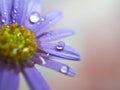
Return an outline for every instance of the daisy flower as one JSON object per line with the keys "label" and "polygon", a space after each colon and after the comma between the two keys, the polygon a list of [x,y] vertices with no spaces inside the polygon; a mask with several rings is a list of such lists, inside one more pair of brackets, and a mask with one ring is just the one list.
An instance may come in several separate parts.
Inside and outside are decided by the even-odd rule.
{"label": "daisy flower", "polygon": [[71,30],[62,28],[56,30],[48,31],[46,31],[50,28],[60,20],[62,16],[62,14],[60,11],[56,11],[50,12],[47,14],[43,16],[40,15],[40,10],[41,12],[42,6],[40,0],[0,0],[0,90],[17,90],[19,85],[19,74],[22,73],[26,80],[31,90],[50,90],[50,89],[41,75],[35,67],[35,64],[37,64],[44,67],[49,68],[66,75],[70,76],[74,76],[75,72],[68,66],[57,61],[58,60],[63,59],[78,61],[80,58],[79,54],[72,48],[68,46],[62,41],[55,43],[51,42],[71,35],[74,33]]}

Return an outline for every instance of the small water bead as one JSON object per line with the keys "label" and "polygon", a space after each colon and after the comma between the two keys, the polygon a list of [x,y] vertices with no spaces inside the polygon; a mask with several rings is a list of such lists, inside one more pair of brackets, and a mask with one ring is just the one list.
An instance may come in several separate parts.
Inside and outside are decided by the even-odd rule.
{"label": "small water bead", "polygon": [[44,20],[45,22],[45,18],[43,17],[39,20],[43,22]]}
{"label": "small water bead", "polygon": [[17,21],[14,19],[13,18],[12,23],[15,23]]}
{"label": "small water bead", "polygon": [[13,12],[16,14],[17,12],[17,10],[15,8]]}
{"label": "small water bead", "polygon": [[35,12],[31,14],[29,19],[31,23],[37,23],[40,19],[40,14],[37,12]]}
{"label": "small water bead", "polygon": [[62,51],[64,49],[65,45],[66,44],[62,41],[60,41],[59,43],[58,41],[56,48],[58,51]]}
{"label": "small water bead", "polygon": [[70,69],[66,66],[61,66],[60,71],[60,72],[65,74],[68,73],[68,69]]}
{"label": "small water bead", "polygon": [[2,19],[1,22],[4,23],[7,21],[4,19]]}

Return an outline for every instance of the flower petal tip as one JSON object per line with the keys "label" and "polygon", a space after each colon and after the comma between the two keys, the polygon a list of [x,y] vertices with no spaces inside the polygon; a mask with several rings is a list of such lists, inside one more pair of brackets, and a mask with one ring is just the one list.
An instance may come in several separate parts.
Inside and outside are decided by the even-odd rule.
{"label": "flower petal tip", "polygon": [[76,76],[76,75],[75,71],[70,68],[68,74],[68,75],[72,77]]}
{"label": "flower petal tip", "polygon": [[80,61],[81,59],[79,54],[77,55],[76,56],[74,60],[76,61]]}

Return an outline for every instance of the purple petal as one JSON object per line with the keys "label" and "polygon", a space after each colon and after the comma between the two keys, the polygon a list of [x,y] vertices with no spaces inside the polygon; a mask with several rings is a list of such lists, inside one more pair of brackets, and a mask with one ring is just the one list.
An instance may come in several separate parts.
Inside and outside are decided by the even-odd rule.
{"label": "purple petal", "polygon": [[51,41],[59,39],[72,35],[74,32],[70,30],[66,29],[59,29],[49,32],[46,33],[40,36],[39,39],[42,43],[43,42]]}
{"label": "purple petal", "polygon": [[25,17],[27,10],[29,0],[14,0],[13,5],[12,14],[12,18],[13,20],[12,21],[13,23],[16,22],[19,24],[17,25],[22,25],[23,23],[21,22],[25,20],[23,19],[27,18]]}
{"label": "purple petal", "polygon": [[74,70],[65,64],[63,64],[59,62],[50,60],[46,60],[46,63],[44,65],[41,60],[40,62],[39,60],[39,65],[46,67],[59,72],[63,74],[71,76],[75,76],[77,74],[73,71]]}
{"label": "purple petal", "polygon": [[27,14],[31,14],[33,12],[39,12],[40,13],[42,9],[41,0],[29,0],[29,2]]}
{"label": "purple petal", "polygon": [[12,6],[12,0],[0,0],[0,24],[5,23],[8,25],[9,25],[11,19],[10,17],[11,13],[10,15]]}
{"label": "purple petal", "polygon": [[[37,45],[39,46],[38,47],[39,49],[44,51],[52,56],[61,58],[66,59],[77,61],[80,60],[80,56],[79,55],[74,49],[70,47],[65,45],[60,47],[59,48],[58,44],[45,43],[41,43]],[[60,49],[60,50],[59,51],[59,49]]]}
{"label": "purple petal", "polygon": [[12,71],[5,70],[1,72],[0,73],[0,90],[17,90],[18,89],[19,81],[19,77],[18,73],[16,73]]}
{"label": "purple petal", "polygon": [[35,23],[32,23],[30,20],[31,15],[34,13],[38,14],[38,18],[40,19],[40,13],[42,9],[41,1],[39,0],[31,0],[29,3],[28,7],[27,16],[26,20],[24,24],[27,28],[31,30],[34,29],[35,25]]}
{"label": "purple petal", "polygon": [[45,81],[40,74],[35,68],[28,68],[24,69],[23,73],[25,78],[27,81],[29,85],[31,90],[49,90],[49,88]]}
{"label": "purple petal", "polygon": [[55,12],[51,12],[45,15],[45,16],[41,18],[41,20],[37,26],[33,29],[32,28],[33,32],[37,35],[35,36],[38,36],[42,34],[47,30],[54,25],[61,19],[62,15],[62,13],[58,11],[53,11]]}
{"label": "purple petal", "polygon": [[19,25],[24,25],[25,21],[28,20],[29,16],[32,12],[40,12],[41,10],[41,5],[40,0],[14,0],[14,6],[13,4],[14,8],[13,6],[13,12],[12,16],[14,21],[18,22]]}

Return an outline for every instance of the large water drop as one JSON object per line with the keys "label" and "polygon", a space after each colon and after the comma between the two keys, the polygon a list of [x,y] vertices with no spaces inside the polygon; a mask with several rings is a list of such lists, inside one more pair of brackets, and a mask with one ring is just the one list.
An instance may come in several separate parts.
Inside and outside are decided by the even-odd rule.
{"label": "large water drop", "polygon": [[62,41],[61,41],[57,43],[56,50],[61,51],[64,49],[65,45],[66,44]]}
{"label": "large water drop", "polygon": [[66,66],[61,66],[60,71],[61,73],[66,74],[67,73],[69,68]]}
{"label": "large water drop", "polygon": [[37,23],[40,19],[40,14],[38,12],[34,12],[33,14],[32,12],[29,19],[31,23]]}

